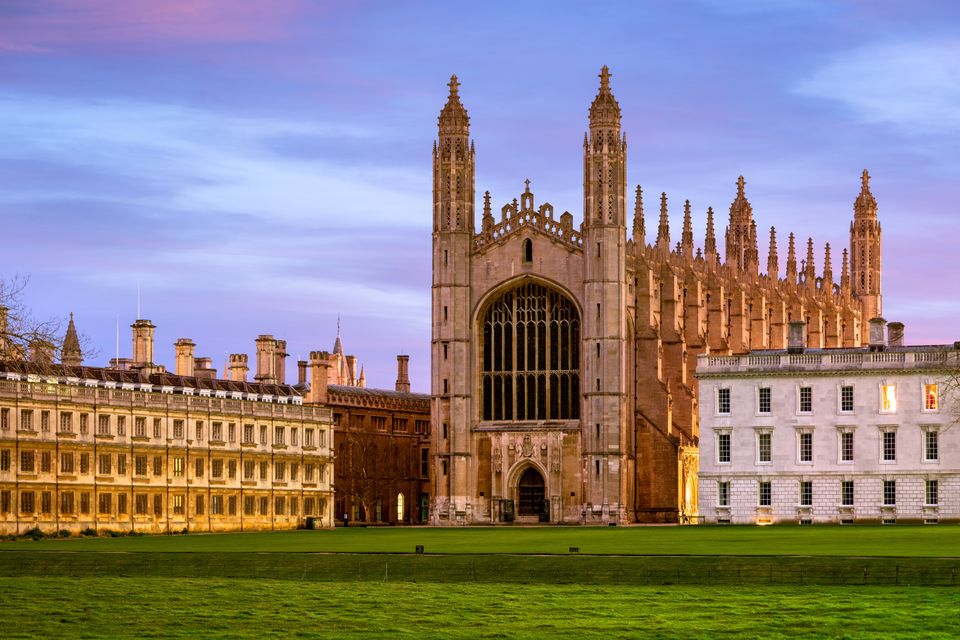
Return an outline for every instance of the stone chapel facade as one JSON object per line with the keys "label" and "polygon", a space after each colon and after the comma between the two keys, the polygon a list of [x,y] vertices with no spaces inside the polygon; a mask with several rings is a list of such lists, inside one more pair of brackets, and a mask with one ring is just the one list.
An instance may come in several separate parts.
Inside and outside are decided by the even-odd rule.
{"label": "stone chapel facade", "polygon": [[495,218],[486,192],[479,231],[475,227],[475,151],[456,76],[451,78],[449,97],[439,116],[439,138],[433,149],[433,230],[431,443],[435,461],[431,524],[519,522],[583,523],[676,522],[696,513],[698,456],[697,389],[693,375],[699,353],[725,354],[786,347],[788,322],[803,319],[807,328],[807,344],[822,347],[861,346],[865,320],[881,314],[881,232],[866,170],[854,209],[849,260],[844,249],[839,284],[834,280],[829,244],[821,274],[817,276],[812,239],[799,269],[794,239],[790,233],[785,272],[781,278],[775,232],[771,227],[766,273],[760,273],[757,227],[741,176],[729,214],[724,259],[720,258],[711,208],[703,247],[695,249],[689,201],[685,204],[681,241],[671,245],[666,193],[661,196],[657,236],[647,243],[641,188],[637,187],[630,235],[627,226],[626,138],[621,132],[621,112],[603,67],[599,91],[589,110],[589,131],[584,138],[584,220],[577,228],[569,211],[555,217],[551,203],[536,204],[529,186]]}

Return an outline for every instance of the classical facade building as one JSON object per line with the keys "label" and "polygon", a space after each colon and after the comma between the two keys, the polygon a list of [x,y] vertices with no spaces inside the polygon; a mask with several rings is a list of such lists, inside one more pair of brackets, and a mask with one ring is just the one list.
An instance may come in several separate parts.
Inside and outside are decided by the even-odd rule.
{"label": "classical facade building", "polygon": [[[408,370],[409,357],[401,354],[398,358],[398,373],[394,390],[369,389],[362,384],[363,376],[352,384],[330,384],[319,393],[326,396],[326,403],[333,415],[336,458],[335,501],[337,522],[383,524],[425,524],[428,519],[429,496],[430,396],[411,392]],[[332,372],[340,362],[356,361],[352,355],[344,357],[342,343],[338,334],[330,363]]]}
{"label": "classical facade building", "polygon": [[[317,403],[317,394],[283,383],[283,343],[266,336],[259,337],[257,382],[246,382],[246,355],[230,357],[230,380],[218,379],[209,359],[193,357],[193,342],[183,338],[176,343],[176,374],[153,363],[153,323],[138,319],[133,325],[133,358],[114,361],[112,368],[84,367],[72,317],[58,365],[43,357],[0,363],[0,534],[20,533],[38,527],[44,531],[127,530],[154,532],[293,529],[312,517],[318,526],[333,526],[333,435],[331,410]],[[327,354],[312,353],[310,363],[314,388],[320,389],[327,376]]]}
{"label": "classical facade building", "polygon": [[680,242],[671,242],[666,193],[661,196],[657,233],[648,243],[641,190],[638,185],[629,234],[625,136],[621,131],[621,113],[604,66],[583,142],[583,223],[576,225],[569,211],[556,216],[551,203],[537,204],[530,185],[495,216],[488,191],[484,196],[479,229],[475,226],[475,150],[455,75],[439,119],[439,138],[433,150],[432,435],[435,485],[431,523],[514,521],[581,522],[675,521],[696,512],[698,421],[694,372],[699,353],[729,354],[785,346],[788,321],[805,320],[812,346],[855,347],[862,343],[862,319],[880,314],[881,231],[866,171],[854,209],[849,257],[845,249],[839,281],[834,278],[829,244],[821,273],[817,273],[812,239],[807,242],[806,260],[798,264],[794,236],[790,233],[785,269],[781,272],[775,232],[771,229],[766,271],[760,272],[758,232],[742,177],[738,179],[725,236],[725,260],[721,260],[711,208],[702,248],[695,247],[689,200],[685,205]]}
{"label": "classical facade building", "polygon": [[700,514],[707,523],[906,522],[947,522],[960,520],[960,435],[956,428],[956,398],[944,393],[947,382],[960,371],[960,343],[940,346],[902,346],[903,325],[891,322],[889,346],[884,335],[884,320],[871,320],[872,343],[867,347],[827,349],[803,347],[803,322],[792,328],[793,340],[786,350],[758,350],[735,356],[700,355],[697,372],[701,392],[699,502]]}

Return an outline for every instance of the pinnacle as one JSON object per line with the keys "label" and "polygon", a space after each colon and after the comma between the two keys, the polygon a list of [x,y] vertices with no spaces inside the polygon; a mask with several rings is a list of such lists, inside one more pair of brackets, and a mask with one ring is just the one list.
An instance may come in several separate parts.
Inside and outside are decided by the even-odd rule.
{"label": "pinnacle", "polygon": [[612,74],[610,74],[609,69],[607,65],[603,65],[601,69],[599,76],[601,80],[600,91],[603,92],[609,93],[610,91],[609,79]]}
{"label": "pinnacle", "polygon": [[458,88],[460,84],[458,81],[457,76],[453,74],[448,84],[450,90],[449,94],[450,98],[458,98]]}

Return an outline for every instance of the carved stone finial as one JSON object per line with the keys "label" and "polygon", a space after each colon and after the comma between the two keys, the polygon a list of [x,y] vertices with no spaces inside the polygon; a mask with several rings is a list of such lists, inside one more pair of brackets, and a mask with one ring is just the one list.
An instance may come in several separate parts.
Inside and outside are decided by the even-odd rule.
{"label": "carved stone finial", "polygon": [[610,88],[609,79],[612,74],[610,74],[609,69],[607,65],[603,65],[601,72],[599,76],[601,80],[600,88],[601,92],[609,92]]}
{"label": "carved stone finial", "polygon": [[740,175],[737,180],[737,194],[739,197],[743,197],[745,193],[745,180],[743,176],[744,175]]}
{"label": "carved stone finial", "polygon": [[458,81],[456,74],[452,75],[449,83],[448,84],[450,90],[449,94],[451,98],[458,97],[458,88],[460,84]]}
{"label": "carved stone finial", "polygon": [[531,182],[529,178],[528,178],[524,181],[525,185],[525,193],[530,193],[530,186]]}

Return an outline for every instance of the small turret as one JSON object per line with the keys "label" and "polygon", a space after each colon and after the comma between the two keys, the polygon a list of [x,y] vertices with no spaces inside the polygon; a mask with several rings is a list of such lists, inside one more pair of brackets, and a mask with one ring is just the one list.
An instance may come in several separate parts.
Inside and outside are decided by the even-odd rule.
{"label": "small turret", "polygon": [[826,243],[824,251],[824,266],[821,287],[822,290],[832,293],[833,289],[833,279],[830,244]]}
{"label": "small turret", "polygon": [[798,269],[795,246],[795,235],[791,232],[788,237],[788,251],[786,267],[786,280],[791,283],[797,284]]}
{"label": "small turret", "polygon": [[61,363],[65,366],[78,367],[82,365],[82,353],[77,332],[75,326],[73,313],[71,312],[61,352]]}
{"label": "small turret", "polygon": [[661,195],[661,202],[659,220],[657,241],[655,246],[661,252],[665,254],[670,252],[670,240],[669,221],[667,203],[667,195],[664,191]]}
{"label": "small turret", "polygon": [[633,224],[633,240],[638,251],[642,251],[645,245],[645,222],[644,217],[641,186],[637,185],[636,189],[634,217]]}
{"label": "small turret", "polygon": [[684,205],[684,212],[683,225],[681,239],[681,254],[688,259],[692,259],[694,251],[694,244],[690,202],[687,198]]}
{"label": "small turret", "polygon": [[815,262],[813,241],[812,238],[808,238],[806,258],[804,262],[804,284],[812,288],[815,286],[816,277],[815,270]]}
{"label": "small turret", "polygon": [[714,215],[712,207],[708,207],[707,214],[706,232],[704,250],[705,260],[708,266],[712,268],[717,261],[718,256],[717,252],[715,232],[714,221]]}
{"label": "small turret", "polygon": [[849,297],[850,293],[850,278],[848,258],[848,250],[845,248],[842,253],[842,266],[840,287],[841,289],[841,294],[845,297]]}
{"label": "small turret", "polygon": [[770,237],[768,254],[767,275],[775,281],[779,278],[778,249],[777,248],[776,231],[774,226],[771,226],[770,231]]}

